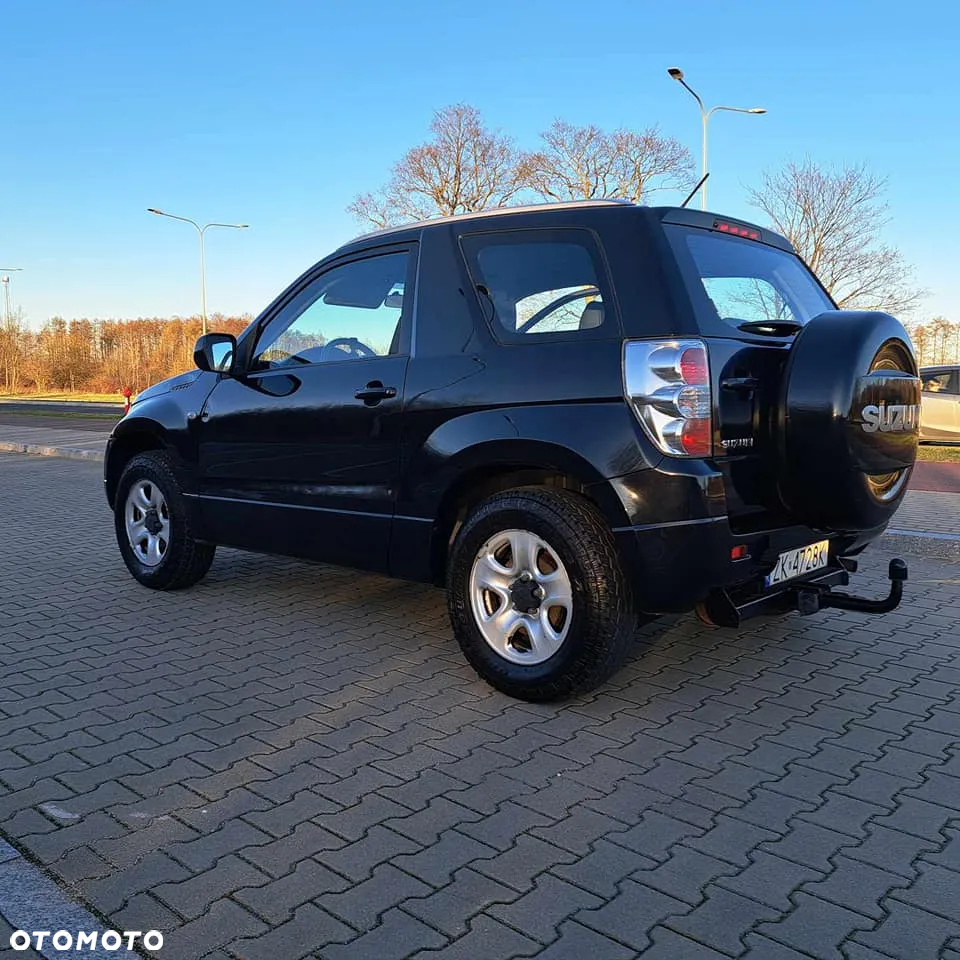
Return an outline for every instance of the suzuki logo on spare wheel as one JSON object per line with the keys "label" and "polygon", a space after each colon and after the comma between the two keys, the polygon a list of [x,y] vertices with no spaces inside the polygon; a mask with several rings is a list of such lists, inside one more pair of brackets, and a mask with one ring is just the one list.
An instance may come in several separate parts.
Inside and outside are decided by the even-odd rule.
{"label": "suzuki logo on spare wheel", "polygon": [[862,408],[862,430],[869,433],[879,432],[908,432],[918,430],[920,418],[920,404],[889,404],[881,403],[868,405]]}

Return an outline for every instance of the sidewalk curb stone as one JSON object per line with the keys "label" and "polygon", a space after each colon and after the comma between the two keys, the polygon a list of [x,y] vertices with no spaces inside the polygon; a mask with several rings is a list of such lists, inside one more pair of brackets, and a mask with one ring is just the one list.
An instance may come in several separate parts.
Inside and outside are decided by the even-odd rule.
{"label": "sidewalk curb stone", "polygon": [[5,452],[83,460],[95,462],[102,462],[104,458],[103,451],[73,447],[60,447],[37,444],[4,441],[0,441],[0,451]]}

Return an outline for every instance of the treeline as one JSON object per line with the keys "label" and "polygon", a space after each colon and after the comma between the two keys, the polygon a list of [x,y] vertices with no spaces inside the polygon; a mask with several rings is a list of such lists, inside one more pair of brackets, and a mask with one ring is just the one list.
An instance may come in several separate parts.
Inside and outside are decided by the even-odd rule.
{"label": "treeline", "polygon": [[915,324],[909,328],[918,360],[921,366],[960,362],[960,323],[947,321],[944,317],[937,317],[924,324]]}
{"label": "treeline", "polygon": [[[117,393],[127,386],[135,393],[158,381],[193,367],[193,347],[202,329],[201,318],[142,318],[134,320],[65,319],[54,316],[38,331],[31,331],[21,320],[13,319],[0,327],[0,393],[80,392]],[[216,314],[208,317],[208,330],[239,334],[251,320],[251,316],[231,317]]]}
{"label": "treeline", "polygon": [[[29,330],[22,322],[13,321],[0,328],[0,393],[86,392],[118,393],[128,386],[135,393],[165,378],[193,368],[193,347],[201,331],[201,318],[144,318],[133,320],[65,320],[55,316],[37,332]],[[909,328],[921,366],[960,361],[960,324],[938,317],[926,322]],[[250,323],[251,316],[231,317],[216,314],[208,318],[208,330],[238,334]]]}

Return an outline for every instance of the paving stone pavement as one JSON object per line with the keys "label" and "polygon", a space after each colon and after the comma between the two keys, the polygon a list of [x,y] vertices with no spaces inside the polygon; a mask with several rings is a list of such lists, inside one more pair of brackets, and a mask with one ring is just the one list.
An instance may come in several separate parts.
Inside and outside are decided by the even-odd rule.
{"label": "paving stone pavement", "polygon": [[937,492],[921,490],[909,490],[890,525],[891,530],[915,530],[947,536],[960,537],[960,494],[951,492]]}
{"label": "paving stone pavement", "polygon": [[[0,833],[114,929],[163,930],[166,958],[375,960],[683,958],[956,960],[960,955],[960,565],[913,557],[905,605],[876,619],[840,612],[755,623],[741,632],[706,629],[691,617],[664,619],[640,632],[633,661],[598,692],[561,705],[536,706],[509,700],[474,678],[451,637],[440,591],[339,569],[223,550],[199,587],[173,595],[147,592],[128,577],[117,554],[96,463],[0,454]],[[883,592],[886,556],[866,554],[859,583],[876,594]]]}

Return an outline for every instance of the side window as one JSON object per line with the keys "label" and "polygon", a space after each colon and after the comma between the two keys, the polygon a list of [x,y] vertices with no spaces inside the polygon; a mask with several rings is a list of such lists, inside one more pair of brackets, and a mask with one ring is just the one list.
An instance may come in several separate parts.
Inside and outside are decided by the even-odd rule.
{"label": "side window", "polygon": [[401,318],[404,313],[404,296],[410,257],[408,251],[375,256],[334,267],[324,273],[296,297],[262,332],[255,351],[254,369],[367,358],[399,353]]}
{"label": "side window", "polygon": [[934,374],[925,375],[921,374],[922,391],[928,393],[935,393],[958,394],[957,373],[952,371],[947,371]]}
{"label": "side window", "polygon": [[461,242],[480,301],[480,307],[491,320],[497,338],[518,342],[534,342],[539,337],[550,335],[560,338],[616,335],[616,322],[606,291],[606,276],[592,235],[585,229],[511,231],[463,236]]}

